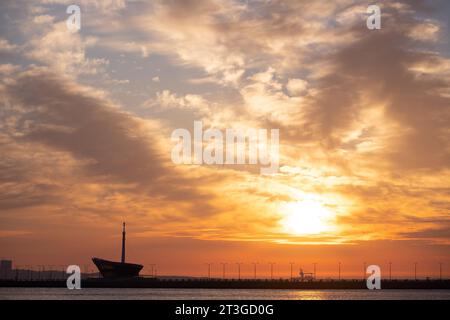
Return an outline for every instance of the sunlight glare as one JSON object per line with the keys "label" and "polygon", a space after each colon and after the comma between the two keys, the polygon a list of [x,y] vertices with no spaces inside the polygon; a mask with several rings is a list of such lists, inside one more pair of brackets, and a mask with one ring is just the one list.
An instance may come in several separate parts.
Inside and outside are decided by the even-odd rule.
{"label": "sunlight glare", "polygon": [[332,231],[331,219],[336,215],[329,209],[317,201],[311,200],[302,200],[304,201],[287,203],[283,206],[283,210],[285,217],[281,220],[281,224],[284,230],[289,233],[295,235],[305,235],[318,234],[323,232]]}

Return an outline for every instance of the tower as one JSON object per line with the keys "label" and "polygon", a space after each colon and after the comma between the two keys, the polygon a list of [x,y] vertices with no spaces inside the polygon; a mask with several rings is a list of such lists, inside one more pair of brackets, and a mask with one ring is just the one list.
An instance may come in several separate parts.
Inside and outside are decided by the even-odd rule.
{"label": "tower", "polygon": [[121,262],[124,263],[125,263],[125,233],[126,235],[125,226],[125,222],[123,222],[122,240],[122,249]]}

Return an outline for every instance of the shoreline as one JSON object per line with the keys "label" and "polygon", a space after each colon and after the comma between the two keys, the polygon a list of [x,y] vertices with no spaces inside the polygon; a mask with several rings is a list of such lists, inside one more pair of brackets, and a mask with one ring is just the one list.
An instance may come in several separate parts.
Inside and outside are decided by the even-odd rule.
{"label": "shoreline", "polygon": [[[304,282],[285,280],[249,280],[245,279],[241,280],[231,279],[227,280],[217,279],[203,280],[205,279],[172,279],[144,278],[122,279],[107,279],[98,278],[94,279],[81,279],[81,286],[84,288],[175,288],[186,289],[184,288],[197,289],[304,289],[310,290],[343,289],[362,289],[367,290],[366,281],[360,280],[321,280]],[[450,279],[443,280],[382,280],[381,285],[382,289],[440,289],[450,290]],[[51,288],[66,288],[66,280],[0,280],[0,287]]]}

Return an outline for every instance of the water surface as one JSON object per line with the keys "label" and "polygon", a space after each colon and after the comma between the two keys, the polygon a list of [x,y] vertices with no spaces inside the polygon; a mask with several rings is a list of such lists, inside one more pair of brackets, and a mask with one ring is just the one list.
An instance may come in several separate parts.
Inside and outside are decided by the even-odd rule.
{"label": "water surface", "polygon": [[248,289],[152,289],[133,288],[127,289],[119,288],[115,289],[95,288],[86,288],[79,290],[70,290],[63,288],[0,288],[0,300],[17,299],[48,300],[48,299],[67,300],[159,300],[235,300],[247,299],[251,300],[255,299],[260,300],[369,300],[408,300],[413,299],[428,300],[441,299],[450,300],[450,290],[302,290]]}

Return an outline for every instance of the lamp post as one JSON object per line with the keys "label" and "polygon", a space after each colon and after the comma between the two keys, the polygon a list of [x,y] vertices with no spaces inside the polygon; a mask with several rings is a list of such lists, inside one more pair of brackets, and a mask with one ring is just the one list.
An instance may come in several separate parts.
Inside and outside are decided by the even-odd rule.
{"label": "lamp post", "polygon": [[208,279],[212,278],[211,277],[211,267],[212,263],[206,263],[206,264],[208,267]]}
{"label": "lamp post", "polygon": [[392,262],[389,262],[389,280],[392,280],[392,271],[391,273],[392,269]]}
{"label": "lamp post", "polygon": [[338,265],[338,279],[341,280],[341,262],[339,262]]}
{"label": "lamp post", "polygon": [[271,280],[273,280],[273,265],[276,263],[272,262],[269,262],[269,264],[271,267],[270,272],[271,270]]}
{"label": "lamp post", "polygon": [[292,262],[288,263],[290,264],[290,279],[292,282],[293,278],[293,265],[296,264]]}
{"label": "lamp post", "polygon": [[154,277],[155,276],[154,271],[156,265],[154,264],[150,264],[151,270],[151,277]]}
{"label": "lamp post", "polygon": [[256,281],[256,266],[258,263],[259,262],[254,262],[252,263],[254,267],[254,278]]}
{"label": "lamp post", "polygon": [[50,273],[49,274],[50,280],[53,280],[53,265],[49,265],[49,271]]}
{"label": "lamp post", "polygon": [[238,267],[238,280],[242,279],[241,278],[240,269],[241,271],[241,265],[244,263],[238,262],[236,263]]}
{"label": "lamp post", "polygon": [[313,263],[314,271],[314,280],[316,280],[316,267],[317,263]]}
{"label": "lamp post", "polygon": [[221,263],[222,267],[222,276],[224,280],[225,278],[225,271],[227,263]]}
{"label": "lamp post", "polygon": [[417,280],[417,264],[419,263],[415,262],[414,263],[414,279]]}
{"label": "lamp post", "polygon": [[366,277],[366,268],[367,270],[366,266],[367,264],[365,261],[363,264],[364,271],[363,269],[363,281]]}

